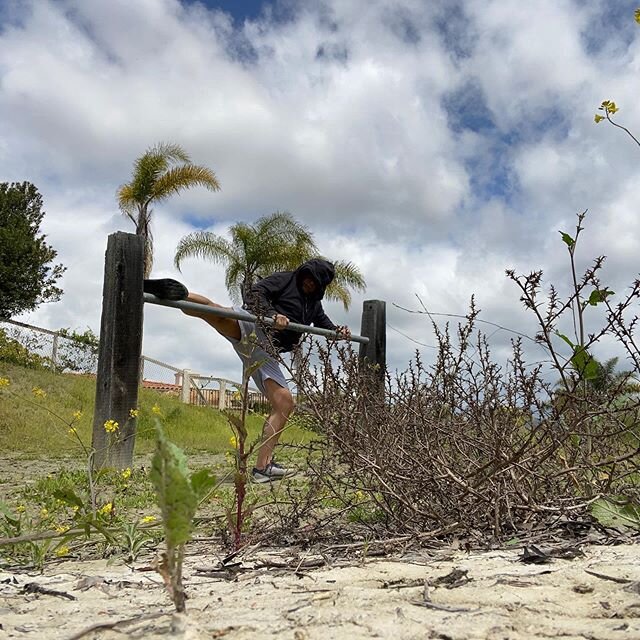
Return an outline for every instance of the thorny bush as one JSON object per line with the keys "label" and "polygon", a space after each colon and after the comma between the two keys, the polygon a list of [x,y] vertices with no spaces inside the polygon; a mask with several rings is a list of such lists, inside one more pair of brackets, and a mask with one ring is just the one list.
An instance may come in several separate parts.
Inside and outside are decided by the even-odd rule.
{"label": "thorny bush", "polygon": [[[604,259],[599,257],[580,279],[573,277],[574,286],[564,301],[552,287],[550,296],[541,296],[541,272],[521,277],[510,271],[507,275],[520,286],[525,307],[536,312],[541,332],[534,338],[550,353],[551,371],[544,364],[527,365],[521,337],[512,340],[512,353],[507,368],[493,361],[487,337],[476,329],[478,312],[472,299],[469,312],[453,336],[448,325],[443,328],[433,323],[438,349],[434,363],[426,367],[418,352],[406,371],[379,383],[377,373],[362,365],[350,346],[317,345],[318,364],[301,377],[300,390],[306,407],[325,436],[339,466],[316,467],[317,476],[338,495],[348,489],[365,493],[380,515],[377,525],[389,532],[417,532],[437,528],[460,531],[490,532],[499,539],[550,519],[583,516],[589,506],[606,499],[622,505],[637,504],[640,497],[640,444],[638,384],[640,357],[633,332],[639,318],[624,319],[640,296],[640,283],[635,282],[624,299],[615,306],[608,300],[613,293],[599,284],[598,273]],[[634,370],[615,375],[591,355],[591,347],[605,335],[615,336],[625,350]],[[584,330],[584,312],[598,302],[606,309],[605,327],[588,336]],[[576,337],[572,341],[558,331],[565,311],[575,319]],[[583,217],[581,213],[575,238],[562,234],[570,250],[574,275],[573,251]],[[560,352],[569,343],[572,355],[563,359]]]}

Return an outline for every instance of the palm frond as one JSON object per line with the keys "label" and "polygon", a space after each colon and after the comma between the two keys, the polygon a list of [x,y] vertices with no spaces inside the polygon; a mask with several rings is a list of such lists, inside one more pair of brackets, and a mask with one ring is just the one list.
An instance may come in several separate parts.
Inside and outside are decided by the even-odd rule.
{"label": "palm frond", "polygon": [[276,212],[258,220],[254,225],[258,258],[255,261],[261,273],[290,270],[294,269],[307,259],[316,254],[317,250],[312,235],[306,227],[299,223],[287,212]]}
{"label": "palm frond", "polygon": [[155,200],[159,201],[179,192],[184,189],[196,186],[202,186],[211,191],[216,191],[220,190],[220,185],[213,171],[205,167],[190,164],[173,167],[165,172],[157,178],[151,190],[151,197]]}
{"label": "palm frond", "polygon": [[149,148],[146,153],[159,156],[165,158],[168,163],[172,164],[177,162],[181,162],[187,164],[191,164],[191,159],[182,146],[174,143],[169,143],[161,142]]}
{"label": "palm frond", "polygon": [[116,193],[119,208],[123,214],[130,218],[136,224],[136,218],[135,214],[137,210],[137,204],[135,199],[133,196],[133,191],[130,184],[124,184],[119,187]]}
{"label": "palm frond", "polygon": [[349,288],[360,291],[364,291],[366,287],[365,279],[359,269],[350,261],[339,260],[337,261],[332,261],[335,271],[335,277],[333,281],[326,290],[325,297],[329,300],[341,302],[345,310],[349,309],[352,300]]}
{"label": "palm frond", "polygon": [[157,155],[146,153],[135,161],[134,168],[134,176],[132,182],[130,183],[133,197],[138,204],[141,205],[148,203],[153,196],[153,189],[156,182],[163,172],[167,170],[168,164],[165,158]]}
{"label": "palm frond", "polygon": [[341,302],[345,310],[348,311],[351,303],[351,295],[347,288],[334,280],[327,288],[325,294],[325,299],[332,301],[336,301]]}
{"label": "palm frond", "polygon": [[205,231],[197,231],[185,236],[179,241],[174,258],[174,264],[180,271],[180,265],[185,258],[197,257],[221,264],[226,264],[235,260],[236,256],[234,248],[226,239],[211,232]]}
{"label": "palm frond", "polygon": [[244,272],[243,264],[239,261],[234,261],[228,265],[228,267],[225,273],[225,285],[234,304],[242,304],[242,284]]}
{"label": "palm frond", "polygon": [[258,220],[254,226],[257,235],[266,243],[275,239],[279,240],[281,244],[294,244],[302,246],[306,245],[312,253],[316,248],[311,232],[303,225],[295,220],[289,212],[276,212]]}
{"label": "palm frond", "polygon": [[335,282],[347,287],[363,292],[366,288],[366,282],[360,270],[356,265],[349,261],[339,260],[333,262],[335,270]]}

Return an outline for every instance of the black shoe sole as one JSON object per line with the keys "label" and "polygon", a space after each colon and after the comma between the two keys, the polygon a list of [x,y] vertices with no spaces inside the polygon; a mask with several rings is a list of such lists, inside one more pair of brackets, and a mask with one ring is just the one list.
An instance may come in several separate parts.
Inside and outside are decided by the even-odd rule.
{"label": "black shoe sole", "polygon": [[143,282],[143,292],[152,294],[159,298],[174,301],[182,300],[186,299],[188,295],[188,291],[186,287],[175,279],[145,279]]}

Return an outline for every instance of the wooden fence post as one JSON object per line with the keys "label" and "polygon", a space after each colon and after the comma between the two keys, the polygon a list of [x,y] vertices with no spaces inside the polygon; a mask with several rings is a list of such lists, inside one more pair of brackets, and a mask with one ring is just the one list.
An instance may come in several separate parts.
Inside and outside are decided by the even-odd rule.
{"label": "wooden fence post", "polygon": [[[132,467],[136,428],[136,419],[130,415],[130,411],[137,408],[143,321],[143,286],[144,242],[143,237],[123,232],[109,235],[105,259],[104,287],[97,374],[92,446],[95,451],[94,468],[111,467],[122,469]],[[103,425],[110,420],[118,422],[118,429],[109,434]]]}
{"label": "wooden fence post", "polygon": [[185,368],[182,373],[181,402],[189,404],[191,403],[191,370]]}
{"label": "wooden fence post", "polygon": [[53,336],[52,349],[52,355],[51,357],[53,368],[55,371],[57,368],[58,353],[59,343],[59,336],[57,333]]}
{"label": "wooden fence post", "polygon": [[219,380],[219,389],[218,408],[221,412],[226,409],[226,380]]}
{"label": "wooden fence post", "polygon": [[372,368],[375,378],[384,384],[384,379],[386,363],[386,302],[378,300],[369,300],[363,302],[363,309],[361,329],[361,335],[369,338],[368,344],[360,344],[359,357],[361,364]]}

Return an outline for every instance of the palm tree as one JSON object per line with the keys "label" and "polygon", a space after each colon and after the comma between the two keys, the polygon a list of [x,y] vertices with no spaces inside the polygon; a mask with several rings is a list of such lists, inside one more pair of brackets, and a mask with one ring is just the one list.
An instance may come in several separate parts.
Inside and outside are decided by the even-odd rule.
{"label": "palm tree", "polygon": [[120,186],[117,192],[118,203],[121,210],[136,226],[136,234],[144,237],[145,247],[144,254],[145,258],[144,273],[145,277],[149,276],[153,262],[153,241],[151,227],[152,203],[162,201],[183,190],[195,186],[203,186],[212,191],[218,191],[220,186],[214,173],[208,168],[192,164],[190,158],[180,145],[167,143],[159,143],[150,148],[135,161],[132,181]]}
{"label": "palm tree", "polygon": [[[195,257],[207,259],[226,267],[225,284],[233,301],[237,303],[246,298],[246,293],[257,279],[278,271],[291,271],[307,260],[320,256],[310,231],[286,212],[277,212],[258,219],[254,224],[236,223],[230,227],[231,240],[206,231],[197,231],[182,238],[178,245],[174,261],[179,270],[184,258]],[[346,261],[334,261],[335,279],[328,288],[325,297],[330,300],[340,301],[347,310],[351,301],[350,289],[365,290],[364,278],[356,266]]]}
{"label": "palm tree", "polygon": [[598,368],[598,375],[594,378],[588,381],[590,388],[597,393],[606,394],[612,394],[617,397],[640,393],[640,384],[633,371],[615,371],[619,358],[613,357],[602,363],[596,360]]}

